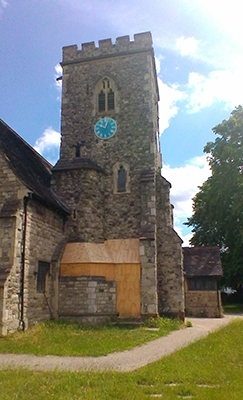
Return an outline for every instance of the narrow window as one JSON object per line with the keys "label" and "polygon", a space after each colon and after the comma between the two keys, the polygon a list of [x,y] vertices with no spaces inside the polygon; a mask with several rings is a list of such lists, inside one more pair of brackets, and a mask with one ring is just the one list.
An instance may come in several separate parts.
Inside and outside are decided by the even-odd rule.
{"label": "narrow window", "polygon": [[124,166],[120,166],[119,170],[118,171],[118,183],[117,188],[118,192],[122,192],[126,191],[126,172],[124,168],[122,167]]}
{"label": "narrow window", "polygon": [[75,147],[75,155],[76,157],[80,157],[80,145],[78,142],[77,145]]}
{"label": "narrow window", "polygon": [[40,260],[38,265],[37,280],[37,292],[42,293],[44,293],[46,289],[46,279],[47,275],[49,272],[50,268],[50,264],[46,262],[41,262]]}
{"label": "narrow window", "polygon": [[114,110],[114,93],[111,88],[110,91],[108,93],[108,110]]}
{"label": "narrow window", "polygon": [[98,93],[98,112],[103,112],[110,111],[115,109],[115,95],[114,88],[112,88],[112,83],[106,78],[105,78],[99,83],[99,87],[100,91]]}
{"label": "narrow window", "polygon": [[101,92],[99,94],[99,100],[98,102],[99,112],[105,111],[106,107],[105,106],[106,102],[105,101],[105,94],[102,89]]}
{"label": "narrow window", "polygon": [[76,220],[77,217],[77,213],[76,209],[73,209],[72,212],[72,219],[75,220]]}

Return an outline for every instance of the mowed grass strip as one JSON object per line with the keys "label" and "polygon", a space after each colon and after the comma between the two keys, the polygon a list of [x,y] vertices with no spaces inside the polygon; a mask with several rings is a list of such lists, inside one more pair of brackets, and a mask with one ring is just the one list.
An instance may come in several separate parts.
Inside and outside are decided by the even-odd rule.
{"label": "mowed grass strip", "polygon": [[243,314],[243,304],[227,304],[229,305],[224,305],[224,312],[227,314]]}
{"label": "mowed grass strip", "polygon": [[185,399],[208,400],[243,400],[243,320],[236,320],[226,327],[191,345],[157,362],[131,373],[95,373],[91,372],[87,373],[49,372],[34,372],[21,369],[0,371],[0,400],[38,400],[46,399],[71,400],[105,400],[109,399],[124,400],[163,399],[161,400]]}
{"label": "mowed grass strip", "polygon": [[[172,320],[168,318],[158,318],[156,319],[149,319],[144,322],[142,326],[130,325],[114,325],[94,327],[86,327],[76,323],[71,324],[63,321],[51,321],[44,323],[37,324],[35,327],[24,332],[17,332],[0,338],[0,353],[44,355],[75,356],[101,356],[114,352],[126,350],[165,335],[174,330],[182,328],[183,324],[178,320]],[[155,327],[157,330],[147,330],[151,327]]]}

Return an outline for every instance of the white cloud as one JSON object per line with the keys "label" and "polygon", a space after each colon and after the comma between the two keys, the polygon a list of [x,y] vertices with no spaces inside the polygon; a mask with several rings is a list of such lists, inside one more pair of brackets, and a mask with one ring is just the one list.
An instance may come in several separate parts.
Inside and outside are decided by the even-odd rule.
{"label": "white cloud", "polygon": [[231,110],[240,104],[243,104],[243,74],[242,76],[243,63],[240,69],[232,70],[219,70],[210,72],[208,75],[203,75],[197,72],[193,72],[189,73],[187,84],[183,85],[176,84],[166,85],[159,77],[158,79],[160,98],[161,98],[159,106],[160,110],[160,127],[162,133],[167,127],[168,129],[170,119],[179,113],[179,106],[184,105],[188,113],[196,113],[204,109],[212,106],[221,103],[226,110]]}
{"label": "white cloud", "polygon": [[5,8],[8,6],[8,2],[5,0],[0,0],[0,7]]}
{"label": "white cloud", "polygon": [[160,131],[162,134],[164,130],[169,127],[169,123],[170,119],[174,117],[178,112],[178,104],[181,100],[185,99],[185,93],[178,89],[178,85],[174,84],[169,86],[164,83],[161,78],[158,78],[158,83],[160,96],[159,109],[159,119]]}
{"label": "white cloud", "polygon": [[162,171],[163,176],[172,184],[171,193],[171,202],[174,206],[174,221],[175,229],[186,244],[191,236],[192,234],[186,233],[183,238],[182,225],[192,214],[192,199],[198,191],[198,186],[201,186],[207,179],[211,173],[205,156],[198,156],[188,161],[182,166],[173,168],[168,165],[164,165]]}
{"label": "white cloud", "polygon": [[155,56],[155,65],[157,74],[159,74],[161,70],[161,60],[164,58],[160,55],[159,57]]}
{"label": "white cloud", "polygon": [[229,71],[211,71],[207,77],[195,72],[189,73],[188,83],[186,86],[186,90],[188,95],[187,108],[189,112],[197,112],[206,107],[210,107],[217,102],[223,102],[226,109],[231,109],[243,103],[243,78],[241,70],[238,70],[233,72]]}
{"label": "white cloud", "polygon": [[0,0],[0,16],[1,16],[4,10],[9,4],[6,0]]}
{"label": "white cloud", "polygon": [[227,37],[228,35],[231,41],[233,39],[242,42],[243,33],[242,16],[242,0],[231,0],[230,2],[225,0],[197,0],[199,4],[198,5],[201,9],[201,10],[208,19],[212,20],[217,28],[217,29],[221,30],[226,33]]}
{"label": "white cloud", "polygon": [[53,164],[57,161],[59,153],[60,143],[60,133],[49,127],[43,132],[42,136],[37,139],[34,145],[35,150],[45,157],[49,162]]}
{"label": "white cloud", "polygon": [[190,233],[184,233],[181,227],[181,226],[178,225],[175,229],[177,233],[183,241],[183,247],[187,247],[190,246],[189,242],[192,236],[192,234]]}
{"label": "white cloud", "polygon": [[[62,88],[62,79],[57,80],[58,77],[59,79],[62,75],[62,68],[60,64],[57,64],[55,67],[55,85],[60,95]],[[60,96],[59,96],[58,97],[59,102],[61,98]]]}
{"label": "white cloud", "polygon": [[186,37],[182,36],[181,37],[176,39],[176,48],[180,53],[181,56],[190,56],[194,57],[196,56],[198,51],[198,47],[199,41],[192,37],[184,38]]}

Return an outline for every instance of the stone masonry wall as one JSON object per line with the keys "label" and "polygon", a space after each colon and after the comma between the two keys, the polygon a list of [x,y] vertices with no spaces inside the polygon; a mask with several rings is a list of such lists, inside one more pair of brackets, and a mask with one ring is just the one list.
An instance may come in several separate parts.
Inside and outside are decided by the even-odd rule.
{"label": "stone masonry wall", "polygon": [[171,211],[170,196],[169,198],[170,185],[159,173],[157,176],[157,237],[158,271],[158,293],[159,313],[172,316],[184,317],[184,281],[183,272],[182,249],[182,241],[174,230],[172,224]]}
{"label": "stone masonry wall", "polygon": [[21,250],[21,245],[22,239],[21,234],[22,220],[21,215],[14,217],[0,218],[0,242],[1,262],[1,266],[5,265],[7,270],[9,270],[8,274],[2,288],[2,299],[0,299],[0,306],[2,309],[2,319],[0,325],[0,333],[5,334],[9,332],[13,332],[19,327],[19,298],[18,294],[20,290],[20,272]]}
{"label": "stone masonry wall", "polygon": [[[78,142],[85,141],[80,150],[80,157],[88,157],[103,169],[104,175],[99,177],[103,182],[104,201],[100,196],[99,190],[96,198],[101,200],[96,203],[94,218],[104,212],[104,239],[135,238],[140,237],[141,214],[140,203],[141,194],[140,181],[141,172],[145,169],[155,168],[157,161],[157,143],[155,134],[158,130],[157,109],[158,94],[151,34],[135,35],[134,43],[127,37],[117,39],[116,45],[112,45],[110,40],[100,41],[98,49],[92,44],[84,44],[80,52],[75,45],[63,49],[62,123],[61,124],[62,138],[60,160],[72,160],[76,157],[74,145]],[[107,116],[115,119],[117,123],[117,132],[110,140],[99,140],[94,133],[95,123],[104,115],[97,111],[97,83],[106,76],[115,84],[115,110],[107,112]],[[114,183],[113,168],[116,163],[129,165],[129,192],[114,193]],[[92,197],[95,186],[90,185],[90,195],[80,189],[79,204],[83,204],[88,196]],[[88,231],[89,224],[85,225],[79,232],[80,236],[93,237]],[[65,202],[65,192],[58,189],[56,184],[55,189]],[[91,206],[85,216],[88,220],[92,220]],[[97,233],[99,228],[97,223]]]}
{"label": "stone masonry wall", "polygon": [[59,286],[59,317],[72,317],[112,315],[116,313],[116,281],[106,281],[105,278],[99,277],[87,277],[84,276],[80,277],[60,277]]}
{"label": "stone masonry wall", "polygon": [[53,172],[52,186],[56,193],[59,193],[60,196],[65,199],[65,203],[70,209],[72,214],[67,223],[66,227],[70,241],[95,242],[100,242],[104,241],[104,200],[103,177],[102,172],[88,169],[75,169],[77,170],[57,171]]}
{"label": "stone masonry wall", "polygon": [[57,288],[54,281],[56,275],[52,270],[52,264],[50,269],[50,273],[47,277],[46,286],[46,292],[47,302],[42,292],[38,293],[36,289],[38,262],[41,261],[47,262],[51,264],[52,257],[58,243],[59,243],[65,238],[64,223],[62,216],[52,210],[45,207],[41,204],[33,200],[30,200],[27,205],[27,220],[26,261],[25,288],[25,296],[24,300],[25,308],[25,319],[26,327],[33,325],[36,321],[40,321],[49,319],[51,315],[48,306],[49,305],[53,314],[58,297]]}
{"label": "stone masonry wall", "polygon": [[141,215],[140,238],[140,249],[141,271],[141,311],[143,315],[158,315],[157,277],[157,263],[156,228],[156,219],[155,174],[153,170],[143,171],[143,172],[140,178],[141,192],[141,198],[140,202],[141,206]]}
{"label": "stone masonry wall", "polygon": [[4,157],[0,150],[0,172],[1,170],[0,179],[0,210],[1,210],[6,200],[11,200],[15,199],[16,200],[20,199],[22,200],[25,194],[26,196],[27,192],[27,189],[22,183],[15,175],[9,166],[7,162]]}
{"label": "stone masonry wall", "polygon": [[185,302],[186,316],[192,317],[207,318],[218,318],[222,316],[222,309],[220,295],[217,291],[186,291],[185,296]]}
{"label": "stone masonry wall", "polygon": [[11,170],[6,160],[0,151],[0,235],[0,265],[3,272],[3,280],[0,280],[1,291],[0,292],[0,306],[1,310],[0,315],[0,333],[4,334],[15,331],[19,325],[19,298],[18,294],[20,289],[20,268],[21,256],[22,234],[23,212],[23,198],[27,193],[27,189]]}
{"label": "stone masonry wall", "polygon": [[82,48],[80,51],[76,45],[67,46],[63,48],[63,62],[71,62],[84,59],[96,57],[102,57],[110,55],[115,55],[118,53],[123,54],[123,53],[140,51],[142,50],[151,49],[152,45],[152,38],[149,32],[134,34],[134,41],[130,41],[130,36],[124,36],[116,38],[116,42],[114,46],[112,43],[112,40],[110,39],[99,40],[99,46],[97,47],[95,46],[95,42],[83,43]]}

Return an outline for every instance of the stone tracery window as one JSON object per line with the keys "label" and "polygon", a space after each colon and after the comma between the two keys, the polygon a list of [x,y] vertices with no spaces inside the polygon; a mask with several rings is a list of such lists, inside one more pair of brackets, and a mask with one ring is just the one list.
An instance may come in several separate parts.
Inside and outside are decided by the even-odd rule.
{"label": "stone tracery window", "polygon": [[98,112],[100,113],[107,112],[115,110],[115,89],[114,84],[111,80],[106,77],[99,82],[98,87]]}

